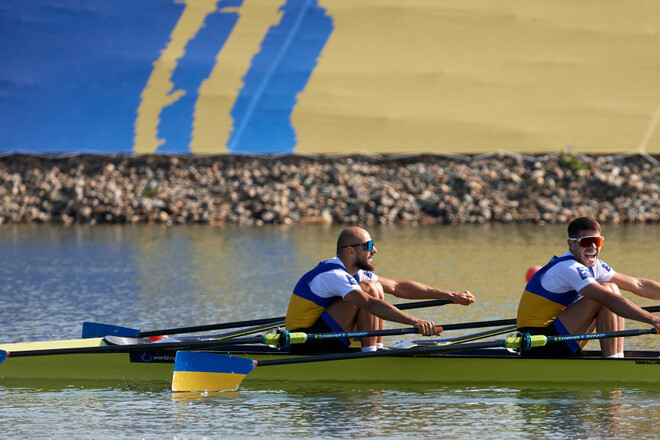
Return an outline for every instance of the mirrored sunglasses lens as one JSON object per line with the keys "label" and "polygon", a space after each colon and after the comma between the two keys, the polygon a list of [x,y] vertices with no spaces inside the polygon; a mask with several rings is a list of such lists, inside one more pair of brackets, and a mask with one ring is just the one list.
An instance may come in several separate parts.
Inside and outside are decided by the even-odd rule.
{"label": "mirrored sunglasses lens", "polygon": [[374,244],[373,240],[370,240],[364,244],[364,249],[367,251],[372,251]]}
{"label": "mirrored sunglasses lens", "polygon": [[594,243],[597,247],[601,247],[603,243],[603,238],[601,237],[587,237],[579,240],[579,245],[583,247],[590,247]]}

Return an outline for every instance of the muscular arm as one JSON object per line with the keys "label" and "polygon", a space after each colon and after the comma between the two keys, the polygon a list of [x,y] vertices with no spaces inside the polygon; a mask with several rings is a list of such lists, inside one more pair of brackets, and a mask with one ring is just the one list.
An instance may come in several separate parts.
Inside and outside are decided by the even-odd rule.
{"label": "muscular arm", "polygon": [[625,318],[647,323],[660,328],[660,317],[657,316],[642,309],[631,301],[624,297],[614,293],[609,289],[595,282],[588,285],[579,291],[580,294],[587,298],[602,304],[616,314]]}
{"label": "muscular arm", "polygon": [[467,305],[471,304],[475,301],[475,297],[468,291],[448,291],[435,288],[418,282],[407,280],[393,280],[379,276],[378,279],[382,286],[384,291],[398,297],[408,299],[448,299],[458,304]]}
{"label": "muscular arm", "polygon": [[354,290],[345,295],[344,299],[351,304],[363,309],[376,316],[385,320],[392,321],[414,326],[424,335],[428,336],[437,334],[436,328],[432,322],[419,319],[403,312],[387,302],[371,296],[360,290]]}
{"label": "muscular arm", "polygon": [[633,277],[620,273],[616,273],[610,281],[616,284],[620,288],[629,291],[639,296],[652,299],[660,299],[660,283],[653,280]]}

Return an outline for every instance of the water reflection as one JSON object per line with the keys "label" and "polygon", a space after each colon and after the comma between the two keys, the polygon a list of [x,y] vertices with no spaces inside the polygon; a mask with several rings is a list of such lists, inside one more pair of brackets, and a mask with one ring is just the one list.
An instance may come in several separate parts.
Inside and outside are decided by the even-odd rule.
{"label": "water reflection", "polygon": [[261,415],[257,426],[250,423],[238,426],[224,425],[221,432],[225,435],[252,436],[264,431],[271,435],[340,438],[370,437],[385,438],[406,438],[412,435],[427,437],[468,438],[644,438],[659,431],[644,421],[654,420],[660,410],[657,391],[619,388],[605,389],[593,387],[557,389],[551,388],[454,387],[392,386],[337,384],[321,386],[299,386],[290,384],[276,389],[256,386],[217,396],[202,396],[177,402],[184,404],[177,423],[185,424],[188,418],[213,413],[217,418],[232,417],[249,418]]}
{"label": "water reflection", "polygon": [[637,413],[644,411],[643,419],[657,417],[660,407],[656,399],[656,393],[648,390],[619,388],[605,389],[586,388],[581,390],[570,389],[562,390],[522,390],[518,397],[519,414],[524,418],[525,437],[536,438],[548,436],[548,425],[553,427],[552,431],[556,436],[584,438],[632,438],[645,437],[650,433],[659,434],[660,430],[650,427],[645,423],[638,423]]}

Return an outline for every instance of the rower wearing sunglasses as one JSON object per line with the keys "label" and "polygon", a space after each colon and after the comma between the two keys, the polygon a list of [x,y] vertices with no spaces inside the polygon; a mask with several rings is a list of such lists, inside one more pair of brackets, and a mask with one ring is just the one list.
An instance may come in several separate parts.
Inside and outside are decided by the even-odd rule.
{"label": "rower wearing sunglasses", "polygon": [[[368,232],[362,228],[350,227],[340,233],[337,243],[337,252],[335,257],[321,262],[299,280],[293,291],[286,316],[285,326],[287,330],[314,333],[384,330],[384,320],[415,326],[424,336],[437,335],[437,329],[433,322],[416,318],[398,309],[385,300],[384,292],[408,299],[448,299],[458,304],[469,305],[476,300],[469,291],[456,292],[438,289],[411,280],[393,280],[374,274],[375,265],[373,259],[377,250]],[[297,352],[343,352],[349,350],[348,339],[326,339],[322,340],[310,340],[303,344],[292,345],[291,350]],[[374,351],[383,347],[382,336],[361,338],[362,351]]]}
{"label": "rower wearing sunglasses", "polygon": [[[626,318],[650,324],[660,329],[660,317],[646,311],[621,295],[620,288],[642,297],[660,299],[660,282],[618,273],[598,258],[605,239],[601,234],[602,228],[598,221],[588,216],[574,219],[568,226],[568,252],[558,257],[553,257],[550,262],[536,272],[529,281],[519,303],[517,318],[518,332],[550,336],[591,333],[595,329],[599,332],[606,332],[624,330]],[[569,341],[534,348],[522,354],[529,357],[542,356],[572,356],[581,354],[581,347],[578,343]],[[600,339],[602,357],[623,357],[623,338]]]}

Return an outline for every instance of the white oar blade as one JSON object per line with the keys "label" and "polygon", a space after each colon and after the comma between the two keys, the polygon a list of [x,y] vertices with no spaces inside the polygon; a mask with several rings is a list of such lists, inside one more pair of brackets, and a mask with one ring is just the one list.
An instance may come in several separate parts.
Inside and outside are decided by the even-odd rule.
{"label": "white oar blade", "polygon": [[255,368],[255,362],[250,359],[208,352],[184,351],[178,351],[176,355],[173,375],[172,386],[172,391],[225,391],[237,389],[244,377]]}

